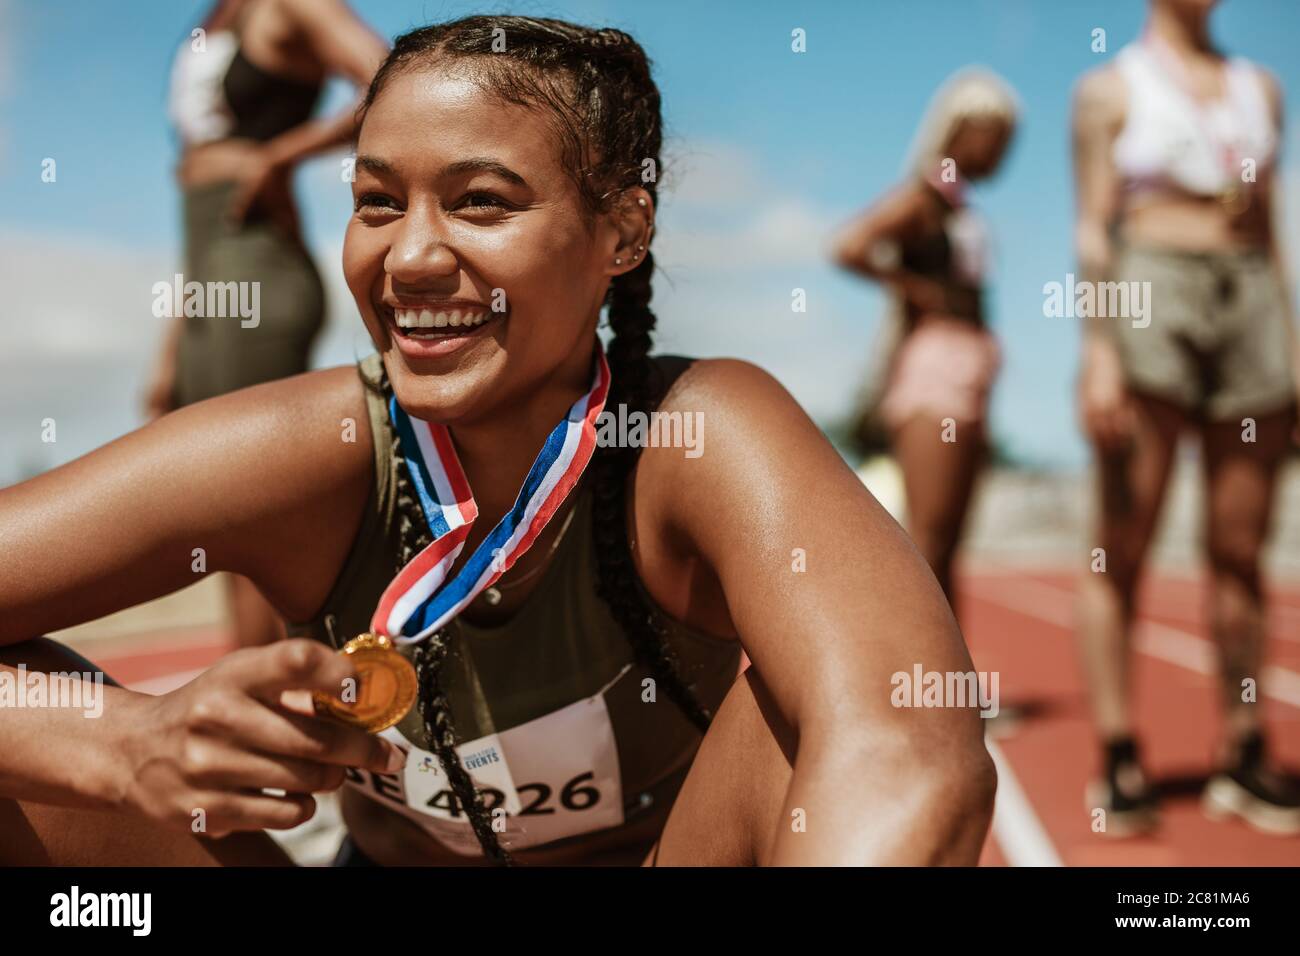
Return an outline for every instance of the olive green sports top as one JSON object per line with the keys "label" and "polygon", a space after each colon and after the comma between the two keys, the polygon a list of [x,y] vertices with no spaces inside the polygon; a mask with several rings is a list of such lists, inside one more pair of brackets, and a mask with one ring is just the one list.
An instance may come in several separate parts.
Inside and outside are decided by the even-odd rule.
{"label": "olive green sports top", "polygon": [[[613,733],[625,815],[673,798],[702,736],[662,688],[656,688],[653,703],[645,700],[648,671],[634,661],[632,647],[596,590],[597,558],[592,538],[592,478],[590,471],[577,485],[572,520],[559,539],[541,580],[508,622],[487,628],[456,621],[440,680],[447,693],[458,741],[472,741],[541,718],[586,698],[603,696]],[[366,391],[374,448],[375,479],[358,534],[327,600],[313,621],[289,627],[293,636],[309,636],[336,646],[367,630],[382,592],[399,570],[399,523],[396,508],[397,461],[385,402],[378,389],[383,363],[374,353],[357,363]],[[740,642],[704,635],[659,611],[642,586],[643,598],[663,619],[684,681],[714,713],[739,670]],[[410,742],[429,751],[417,707],[397,727]],[[548,737],[544,748],[563,748],[567,740]],[[667,360],[657,360],[662,373],[673,378]]]}

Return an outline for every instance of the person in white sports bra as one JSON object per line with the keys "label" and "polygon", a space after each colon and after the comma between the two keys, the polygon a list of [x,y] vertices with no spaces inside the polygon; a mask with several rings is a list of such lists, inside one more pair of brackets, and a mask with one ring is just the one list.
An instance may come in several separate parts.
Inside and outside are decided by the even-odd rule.
{"label": "person in white sports bra", "polygon": [[[1269,769],[1258,704],[1242,688],[1259,683],[1265,634],[1260,555],[1270,527],[1276,475],[1294,435],[1296,420],[1296,336],[1271,211],[1283,111],[1278,82],[1249,60],[1221,55],[1209,36],[1208,19],[1216,0],[1151,0],[1144,34],[1077,84],[1073,121],[1077,207],[1076,248],[1085,281],[1142,284],[1097,286],[1097,305],[1085,321],[1079,395],[1082,426],[1094,446],[1100,482],[1099,520],[1081,590],[1080,640],[1103,752],[1102,771],[1089,790],[1089,807],[1107,810],[1107,835],[1139,833],[1157,825],[1155,789],[1142,773],[1131,711],[1128,664],[1136,589],[1182,432],[1195,428],[1202,440],[1206,479],[1206,553],[1211,575],[1210,618],[1216,644],[1225,726],[1215,771],[1204,792],[1203,805],[1211,816],[1234,815],[1267,832],[1300,833],[1300,801],[1293,783]],[[1116,309],[1118,288],[1141,291],[1147,308]],[[1097,547],[1105,549],[1105,573],[1092,573]]]}

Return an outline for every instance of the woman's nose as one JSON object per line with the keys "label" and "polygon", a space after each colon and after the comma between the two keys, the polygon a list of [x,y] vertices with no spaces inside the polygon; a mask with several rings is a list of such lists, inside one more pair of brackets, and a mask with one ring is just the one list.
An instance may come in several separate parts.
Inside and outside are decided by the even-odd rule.
{"label": "woman's nose", "polygon": [[433,215],[419,210],[409,209],[398,225],[398,232],[385,259],[385,270],[395,281],[410,283],[455,274],[458,268],[458,260],[448,241],[444,228]]}

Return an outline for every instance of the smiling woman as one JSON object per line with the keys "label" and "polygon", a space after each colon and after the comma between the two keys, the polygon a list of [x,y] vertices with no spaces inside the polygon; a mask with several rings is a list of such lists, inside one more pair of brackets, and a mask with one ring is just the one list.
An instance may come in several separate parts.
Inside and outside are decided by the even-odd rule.
{"label": "smiling woman", "polygon": [[[205,547],[209,570],[234,569],[252,578],[305,638],[235,653],[185,687],[156,699],[106,687],[104,718],[93,734],[65,713],[0,712],[0,733],[21,743],[0,755],[0,814],[24,822],[18,854],[79,862],[127,862],[130,850],[103,851],[103,817],[76,808],[115,808],[153,860],[266,859],[265,844],[196,842],[189,825],[201,808],[211,835],[293,826],[311,815],[311,793],[345,786],[343,863],[975,863],[991,816],[994,775],[974,709],[892,707],[890,675],[919,663],[943,671],[973,670],[958,630],[927,565],[778,382],[740,361],[650,358],[655,184],[640,179],[647,159],[659,168],[660,101],[644,51],[625,32],[505,15],[464,19],[399,36],[364,102],[343,270],[377,353],[350,367],[262,385],[183,409],[66,467],[0,493],[0,533],[25,560],[0,567],[0,639],[5,663],[53,669],[62,663],[49,643],[28,638],[175,590],[191,581],[190,549]],[[378,736],[301,710],[287,690],[338,693],[357,668],[327,648],[366,630],[386,635],[417,667],[419,704]],[[596,440],[599,415],[613,406],[709,421],[708,454]],[[339,421],[365,422],[368,441],[340,441]],[[613,334],[605,351],[596,332],[603,311]],[[753,665],[736,677],[742,648]]]}

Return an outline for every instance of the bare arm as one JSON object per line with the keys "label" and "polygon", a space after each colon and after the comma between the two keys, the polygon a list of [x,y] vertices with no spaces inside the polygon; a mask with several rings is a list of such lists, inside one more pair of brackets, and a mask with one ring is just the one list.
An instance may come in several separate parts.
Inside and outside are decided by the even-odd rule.
{"label": "bare arm", "polygon": [[[364,91],[387,52],[386,44],[355,16],[343,0],[280,0],[282,11],[305,36],[315,55],[328,72],[348,77]],[[333,117],[305,122],[268,141],[258,155],[257,164],[247,173],[237,194],[232,198],[230,212],[237,219],[243,218],[260,195],[271,195],[283,188],[287,172],[300,162],[310,157],[350,142],[355,136],[358,99]],[[296,230],[295,220],[286,216],[286,224]]]}
{"label": "bare arm", "polygon": [[[366,89],[388,50],[386,43],[363,23],[342,0],[281,0],[282,7],[306,36],[315,54],[328,71],[351,79],[362,90]],[[308,122],[286,132],[267,143],[272,156],[279,165],[292,165],[310,156],[350,142],[355,134],[355,113],[357,103],[353,104],[333,117]]]}
{"label": "bare arm", "polygon": [[[957,625],[929,568],[900,528],[868,492],[790,396],[766,373],[738,361],[698,362],[676,385],[664,408],[702,410],[709,438],[699,459],[661,453],[646,459],[651,511],[664,516],[675,538],[716,574],[743,646],[799,740],[793,776],[786,798],[785,820],[796,807],[806,811],[807,832],[783,828],[774,848],[773,864],[975,863],[990,819],[995,777],[975,708],[902,709],[891,705],[892,676],[921,664],[926,671],[968,672],[973,669]],[[796,570],[797,549],[805,556],[807,570]]]}
{"label": "bare arm", "polygon": [[[1082,280],[1095,283],[1107,280],[1113,267],[1112,227],[1119,212],[1119,180],[1112,156],[1114,142],[1124,123],[1124,91],[1122,78],[1112,70],[1104,69],[1087,74],[1076,87],[1072,123],[1073,155],[1076,192],[1075,248]],[[1102,448],[1119,448],[1131,434],[1134,425],[1133,414],[1125,394],[1119,358],[1108,319],[1091,315],[1084,320],[1082,364],[1079,386],[1079,402],[1083,429]]]}
{"label": "bare arm", "polygon": [[948,298],[945,286],[931,278],[903,269],[899,260],[899,250],[902,239],[919,228],[928,198],[924,185],[910,181],[895,188],[841,229],[834,240],[834,260],[844,268],[893,288],[908,302],[927,312],[944,310]]}
{"label": "bare arm", "polygon": [[[169,593],[218,568],[246,573],[293,619],[308,617],[325,597],[355,533],[369,489],[371,461],[367,420],[355,370],[343,368],[262,385],[183,409],[50,473],[0,492],[0,535],[7,559],[0,566],[0,672],[13,681],[17,664],[48,670],[37,635]],[[354,669],[322,645],[300,640],[235,653],[177,692],[155,697],[104,686],[100,715],[59,707],[0,707],[0,795],[70,806],[126,809],[186,829],[196,808],[207,814],[209,836],[242,829],[295,826],[312,814],[311,792],[339,787],[345,766],[388,767],[396,751],[365,733],[286,709],[279,695],[290,688],[335,691]],[[358,421],[356,442],[344,441],[341,421]],[[284,799],[255,794],[262,787],[286,790]],[[194,548],[203,548],[206,569],[196,570]]]}
{"label": "bare arm", "polygon": [[[186,587],[213,570],[235,571],[253,578],[285,615],[297,620],[309,616],[324,598],[359,523],[370,479],[370,449],[363,394],[355,370],[346,367],[261,385],[179,410],[68,464],[0,492],[0,540],[5,542],[5,560],[0,563],[0,644],[11,643],[90,620]],[[343,418],[358,422],[356,442],[341,441]]]}
{"label": "bare arm", "polygon": [[[1300,389],[1300,337],[1295,326],[1297,315],[1290,268],[1287,260],[1289,251],[1281,241],[1276,219],[1276,210],[1285,209],[1280,178],[1271,170],[1266,181],[1261,184],[1263,194],[1260,199],[1270,255],[1281,286],[1292,322],[1288,324],[1291,337],[1293,364],[1297,380],[1297,388]],[[1285,142],[1285,117],[1284,94],[1275,76],[1265,71],[1265,84],[1279,144]],[[1281,169],[1281,158],[1279,154],[1272,170]],[[1300,426],[1297,426],[1297,439],[1300,440]]]}

